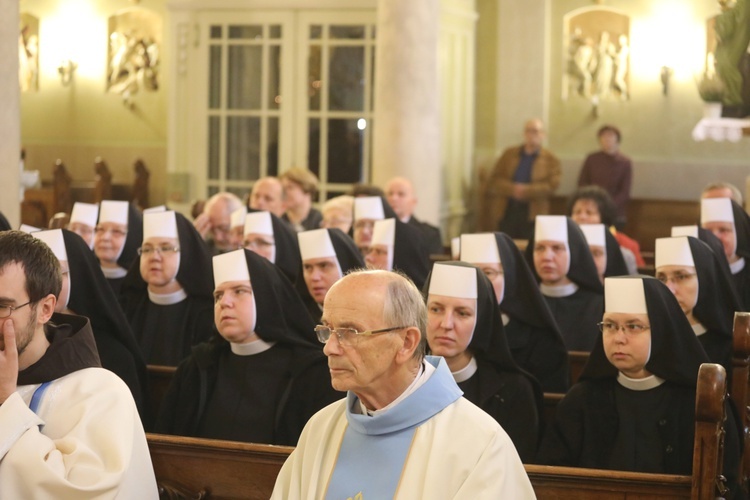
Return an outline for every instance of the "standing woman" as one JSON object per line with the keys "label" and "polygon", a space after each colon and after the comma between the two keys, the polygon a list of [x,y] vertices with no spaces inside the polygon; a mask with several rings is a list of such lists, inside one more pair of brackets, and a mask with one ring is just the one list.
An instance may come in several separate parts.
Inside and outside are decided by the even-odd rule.
{"label": "standing woman", "polygon": [[469,264],[454,261],[436,263],[425,285],[427,296],[427,339],[431,353],[445,358],[455,380],[467,399],[495,418],[511,438],[522,460],[527,463],[534,458],[540,436],[542,393],[537,381],[518,367],[510,354],[492,285],[481,270]]}
{"label": "standing woman", "polygon": [[461,235],[461,260],[479,267],[492,283],[501,314],[506,339],[515,362],[538,380],[545,392],[566,393],[569,386],[568,355],[557,325],[529,267],[513,240],[503,232]]}

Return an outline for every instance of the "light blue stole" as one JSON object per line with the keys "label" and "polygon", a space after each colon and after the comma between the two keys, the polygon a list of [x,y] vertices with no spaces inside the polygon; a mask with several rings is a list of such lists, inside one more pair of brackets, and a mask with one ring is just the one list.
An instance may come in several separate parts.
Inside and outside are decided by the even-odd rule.
{"label": "light blue stole", "polygon": [[351,412],[351,408],[360,403],[352,391],[347,394],[346,413],[348,424],[327,490],[325,498],[329,500],[344,500],[356,498],[366,500],[393,498],[401,478],[406,459],[417,427],[460,398],[462,394],[443,358],[428,356],[424,359],[437,369],[424,384],[394,407],[376,416],[360,415]]}

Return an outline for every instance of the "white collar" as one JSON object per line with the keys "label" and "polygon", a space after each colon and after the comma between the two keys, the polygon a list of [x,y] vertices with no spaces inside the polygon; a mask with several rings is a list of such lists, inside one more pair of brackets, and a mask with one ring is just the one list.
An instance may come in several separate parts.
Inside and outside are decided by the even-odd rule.
{"label": "white collar", "polygon": [[259,338],[258,339],[250,342],[241,344],[237,343],[230,343],[232,353],[239,356],[248,356],[262,353],[272,348],[276,342],[267,342]]}
{"label": "white collar", "polygon": [[115,279],[124,278],[127,274],[127,270],[119,266],[113,268],[109,268],[101,267],[102,272],[106,279]]}
{"label": "white collar", "polygon": [[456,383],[460,383],[465,381],[471,378],[476,372],[478,367],[477,364],[476,359],[472,356],[468,364],[463,368],[455,372],[452,372],[452,374]]}
{"label": "white collar", "polygon": [[376,416],[381,414],[394,407],[423,385],[432,375],[435,371],[435,367],[431,364],[423,360],[420,369],[420,373],[416,376],[414,380],[406,390],[398,397],[393,401],[384,407],[378,410],[368,410],[358,397],[358,411],[354,413],[371,416]]}
{"label": "white collar", "polygon": [[566,297],[574,294],[580,287],[575,283],[571,282],[571,283],[563,285],[556,285],[552,286],[550,285],[540,284],[540,290],[543,295],[556,298],[561,297]]}
{"label": "white collar", "polygon": [[696,336],[700,336],[706,333],[707,331],[705,327],[700,323],[695,323],[697,324],[691,325],[694,332]]}
{"label": "white collar", "polygon": [[628,377],[621,372],[618,372],[617,380],[620,385],[628,389],[636,391],[646,391],[658,387],[666,381],[654,375],[641,379],[635,379]]}
{"label": "white collar", "polygon": [[159,305],[172,305],[181,302],[187,298],[187,293],[181,288],[174,292],[169,293],[165,294],[158,294],[148,290],[149,300],[153,303]]}
{"label": "white collar", "polygon": [[503,313],[501,313],[501,318],[503,326],[507,326],[509,323],[511,319],[507,314]]}
{"label": "white collar", "polygon": [[744,269],[745,265],[745,261],[744,257],[741,257],[740,259],[735,262],[730,264],[730,269],[732,274],[737,274]]}

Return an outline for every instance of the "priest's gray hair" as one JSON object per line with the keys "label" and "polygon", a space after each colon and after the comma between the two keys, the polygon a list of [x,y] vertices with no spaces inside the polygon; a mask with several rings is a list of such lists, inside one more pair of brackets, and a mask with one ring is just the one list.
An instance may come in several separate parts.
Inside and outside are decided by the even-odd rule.
{"label": "priest's gray hair", "polygon": [[414,359],[421,360],[425,357],[427,344],[426,335],[426,322],[427,314],[425,302],[419,290],[409,278],[402,273],[394,271],[389,273],[395,275],[388,282],[386,295],[383,308],[383,318],[386,326],[396,326],[417,327],[421,333],[420,342],[413,355]]}

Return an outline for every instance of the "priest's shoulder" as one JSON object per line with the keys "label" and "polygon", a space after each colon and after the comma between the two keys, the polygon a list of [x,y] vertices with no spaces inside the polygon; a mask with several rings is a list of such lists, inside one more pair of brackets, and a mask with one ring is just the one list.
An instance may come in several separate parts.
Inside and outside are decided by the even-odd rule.
{"label": "priest's shoulder", "polygon": [[[450,420],[460,420],[464,422],[467,429],[470,430],[470,434],[480,436],[491,436],[499,432],[507,436],[505,432],[497,421],[483,410],[464,397],[461,397],[439,413],[445,415]],[[432,418],[431,420],[436,420],[438,416]]]}

